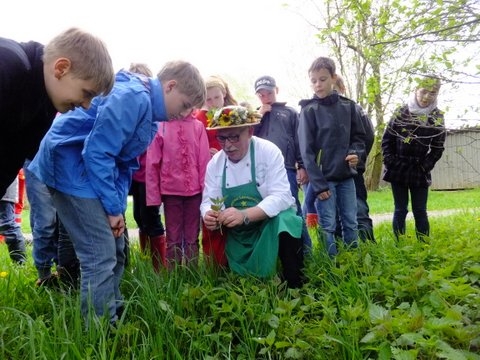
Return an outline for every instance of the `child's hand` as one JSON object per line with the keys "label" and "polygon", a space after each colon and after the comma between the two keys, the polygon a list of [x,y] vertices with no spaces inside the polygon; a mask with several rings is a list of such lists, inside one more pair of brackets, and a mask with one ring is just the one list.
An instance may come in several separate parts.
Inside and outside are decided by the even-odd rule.
{"label": "child's hand", "polygon": [[108,215],[108,218],[109,222],[112,232],[113,236],[116,238],[120,237],[124,232],[125,230],[125,225],[124,218],[122,214],[118,215]]}
{"label": "child's hand", "polygon": [[258,110],[258,111],[262,116],[266,113],[271,111],[272,107],[270,104],[262,104],[262,105]]}
{"label": "child's hand", "polygon": [[347,161],[349,166],[352,168],[356,168],[356,167],[358,163],[358,156],[355,154],[350,154],[346,156],[345,161]]}
{"label": "child's hand", "polygon": [[297,175],[296,173],[297,178],[297,182],[299,185],[303,185],[307,183],[308,183],[308,176],[306,170],[302,168],[301,168],[297,170]]}
{"label": "child's hand", "polygon": [[323,200],[328,200],[326,199],[330,198],[331,194],[330,190],[329,190],[322,192],[317,195],[318,199]]}
{"label": "child's hand", "polygon": [[215,148],[210,148],[209,151],[211,157],[212,157],[219,151]]}

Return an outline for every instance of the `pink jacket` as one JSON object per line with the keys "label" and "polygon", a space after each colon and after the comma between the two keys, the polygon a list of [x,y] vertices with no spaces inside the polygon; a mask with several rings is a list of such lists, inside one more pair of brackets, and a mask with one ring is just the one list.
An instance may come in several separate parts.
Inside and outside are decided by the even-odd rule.
{"label": "pink jacket", "polygon": [[137,182],[145,183],[145,179],[146,161],[146,152],[142,154],[137,158],[139,162],[139,169],[135,172],[133,174],[132,179]]}
{"label": "pink jacket", "polygon": [[153,141],[147,150],[146,163],[146,178],[147,206],[161,205],[161,195],[193,196],[202,192],[204,188],[204,181],[207,164],[210,158],[208,139],[204,125],[192,116],[180,120],[174,120],[159,123],[159,129]]}

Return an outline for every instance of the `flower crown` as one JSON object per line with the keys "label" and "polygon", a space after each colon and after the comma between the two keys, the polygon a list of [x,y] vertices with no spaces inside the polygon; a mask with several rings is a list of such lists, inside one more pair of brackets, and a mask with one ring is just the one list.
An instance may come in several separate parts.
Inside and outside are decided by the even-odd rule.
{"label": "flower crown", "polygon": [[206,115],[207,119],[207,124],[208,128],[213,129],[229,127],[236,127],[253,125],[258,124],[261,117],[260,113],[249,111],[246,107],[239,106],[233,105],[235,106],[229,106],[218,109],[212,109],[208,111]]}

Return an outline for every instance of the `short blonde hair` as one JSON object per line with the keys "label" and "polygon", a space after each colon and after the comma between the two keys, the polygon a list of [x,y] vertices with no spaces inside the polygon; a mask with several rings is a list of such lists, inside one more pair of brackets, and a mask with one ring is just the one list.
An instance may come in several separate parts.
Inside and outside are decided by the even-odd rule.
{"label": "short blonde hair", "polygon": [[342,76],[338,74],[336,75],[336,80],[334,86],[335,90],[341,95],[345,95],[347,90]]}
{"label": "short blonde hair", "polygon": [[135,73],[144,75],[148,77],[152,77],[153,75],[152,71],[151,70],[146,63],[131,63],[129,69],[129,71]]}
{"label": "short blonde hair", "polygon": [[46,63],[54,62],[58,58],[66,58],[70,60],[72,75],[83,80],[93,80],[98,93],[106,95],[110,92],[113,87],[115,76],[112,61],[106,46],[104,42],[91,34],[76,28],[71,28],[54,37],[44,48],[43,61]]}
{"label": "short blonde hair", "polygon": [[218,76],[209,76],[205,81],[206,89],[214,88],[216,87],[220,88],[225,95],[224,96],[224,106],[237,105],[238,105],[238,102],[236,101],[231,93],[227,83],[220,77]]}
{"label": "short blonde hair", "polygon": [[204,81],[198,69],[188,62],[180,60],[167,62],[157,75],[158,78],[161,83],[176,79],[179,91],[188,97],[192,103],[192,107],[200,107],[205,103],[206,97],[206,89]]}

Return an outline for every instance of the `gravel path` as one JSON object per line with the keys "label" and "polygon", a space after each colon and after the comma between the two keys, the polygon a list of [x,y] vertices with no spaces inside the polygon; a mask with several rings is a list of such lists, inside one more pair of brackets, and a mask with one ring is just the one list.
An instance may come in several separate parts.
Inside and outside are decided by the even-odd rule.
{"label": "gravel path", "polygon": [[[430,217],[446,216],[465,211],[467,211],[463,209],[450,209],[446,210],[428,211],[429,218]],[[392,219],[392,213],[386,213],[384,214],[375,214],[371,215],[372,220],[374,225],[384,222],[390,222]],[[134,239],[138,239],[138,228],[129,228],[128,230],[130,238]],[[24,234],[27,241],[32,242],[32,234]],[[413,215],[411,211],[407,215],[407,220],[413,219]],[[480,207],[476,209],[469,209],[470,212],[476,211],[480,211]]]}
{"label": "gravel path", "polygon": [[[449,209],[445,210],[436,210],[428,211],[428,214],[429,218],[434,217],[444,216],[448,216],[453,214],[462,212],[467,211],[471,212],[475,211],[479,211],[480,209],[471,209],[467,210],[463,209]],[[372,220],[374,225],[378,224],[382,222],[391,221],[392,219],[393,214],[391,213],[387,213],[385,214],[377,214],[371,215]],[[407,215],[407,220],[413,219],[413,215],[411,211],[409,211]]]}

